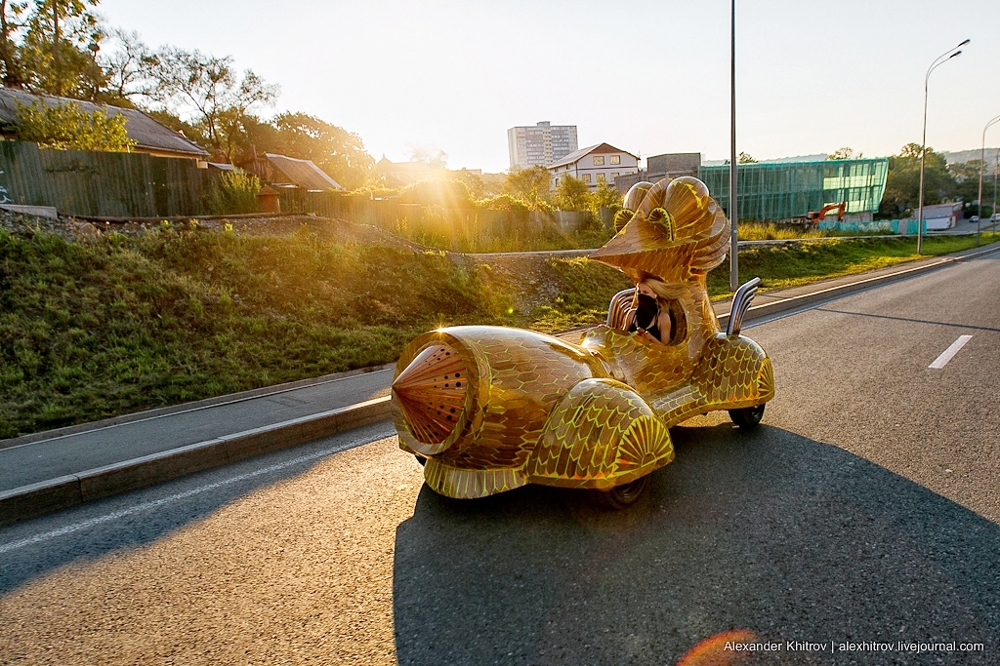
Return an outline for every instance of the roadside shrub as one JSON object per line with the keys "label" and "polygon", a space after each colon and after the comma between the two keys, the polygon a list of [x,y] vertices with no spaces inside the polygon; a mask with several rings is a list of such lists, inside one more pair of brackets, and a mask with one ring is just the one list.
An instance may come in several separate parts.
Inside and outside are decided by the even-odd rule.
{"label": "roadside shrub", "polygon": [[19,120],[18,138],[23,141],[34,142],[41,148],[52,148],[62,150],[126,152],[137,143],[128,137],[126,129],[127,118],[121,114],[109,116],[105,110],[96,110],[91,113],[83,111],[78,104],[70,103],[48,106],[36,101],[35,105],[25,105],[18,103],[17,113]]}
{"label": "roadside shrub", "polygon": [[210,187],[206,195],[206,205],[211,214],[221,215],[228,214],[241,214],[258,212],[257,194],[261,187],[259,179],[255,176],[242,171],[233,171],[223,173]]}
{"label": "roadside shrub", "polygon": [[473,205],[468,186],[464,182],[445,180],[429,180],[415,183],[404,188],[398,194],[399,203],[427,206],[431,207],[436,206],[444,208],[469,208]]}

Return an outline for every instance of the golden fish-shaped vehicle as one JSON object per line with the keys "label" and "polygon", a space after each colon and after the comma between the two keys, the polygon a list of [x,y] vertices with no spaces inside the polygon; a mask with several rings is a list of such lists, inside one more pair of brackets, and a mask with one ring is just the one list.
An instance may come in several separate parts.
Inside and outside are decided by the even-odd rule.
{"label": "golden fish-shaped vehicle", "polygon": [[618,233],[590,258],[618,267],[654,295],[663,331],[660,340],[636,328],[638,295],[635,288],[622,291],[611,299],[607,323],[587,331],[578,345],[528,330],[483,326],[447,327],[420,335],[405,348],[398,362],[392,386],[393,416],[401,447],[425,464],[425,482],[436,492],[452,498],[480,498],[532,483],[593,490],[609,507],[622,508],[637,500],[647,486],[648,474],[674,460],[669,428],[693,416],[713,410],[727,410],[741,429],[756,426],[774,392],[772,364],[761,346],[740,334],[740,324],[760,280],[745,283],[735,294],[726,332],[721,330],[706,289],[706,273],[724,260],[729,242],[730,224],[700,179],[685,177],[635,185],[625,196],[625,207],[614,220]]}

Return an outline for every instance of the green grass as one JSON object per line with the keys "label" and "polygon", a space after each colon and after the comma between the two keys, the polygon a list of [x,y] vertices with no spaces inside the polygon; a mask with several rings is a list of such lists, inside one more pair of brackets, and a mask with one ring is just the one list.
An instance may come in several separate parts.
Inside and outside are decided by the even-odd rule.
{"label": "green grass", "polygon": [[[0,228],[0,437],[7,437],[319,375],[395,361],[402,347],[417,334],[435,326],[472,323],[521,326],[553,332],[602,321],[611,295],[631,284],[618,270],[583,259],[541,259],[530,278],[542,286],[543,299],[527,302],[522,272],[503,274],[454,255],[337,243],[305,231],[285,237],[164,228],[134,238],[112,233],[84,243],[71,243],[45,233],[14,234]],[[765,289],[786,286],[915,259],[915,239],[873,241],[832,241],[785,248],[755,248],[740,252],[742,277],[762,276]],[[943,254],[974,246],[974,238],[925,238],[924,254]],[[717,296],[729,291],[726,263],[709,276],[710,292]],[[984,234],[984,242],[999,240],[1000,236]]]}
{"label": "green grass", "polygon": [[[741,249],[739,255],[740,282],[744,282],[753,277],[761,277],[761,289],[776,289],[806,284],[827,278],[855,274],[919,259],[921,255],[916,254],[916,237],[897,238],[829,240],[777,247],[761,246]],[[976,244],[975,236],[930,236],[923,239],[922,256],[937,256],[973,248]],[[728,261],[711,273],[708,280],[709,292],[714,297],[722,297],[729,293]],[[1000,240],[999,233],[983,233],[981,243],[986,244]]]}
{"label": "green grass", "polygon": [[474,270],[452,263],[440,253],[413,253],[373,247],[333,245],[311,236],[257,237],[220,232],[178,233],[167,231],[131,238],[113,234],[88,243],[68,243],[53,235],[20,236],[0,230],[0,438],[317,375],[393,361],[411,337],[433,325],[482,322],[510,323],[507,301],[487,289]]}
{"label": "green grass", "polygon": [[501,231],[454,224],[453,220],[440,216],[426,215],[422,220],[399,219],[388,231],[403,238],[433,249],[464,253],[486,253],[532,251],[546,251],[595,248],[604,244],[612,236],[612,231],[593,219],[573,232],[563,232],[551,223],[535,228],[506,228]]}
{"label": "green grass", "polygon": [[830,235],[829,232],[812,229],[806,230],[797,227],[756,222],[744,223],[740,222],[739,227],[739,239],[748,241],[757,240],[783,240],[803,238],[818,238]]}

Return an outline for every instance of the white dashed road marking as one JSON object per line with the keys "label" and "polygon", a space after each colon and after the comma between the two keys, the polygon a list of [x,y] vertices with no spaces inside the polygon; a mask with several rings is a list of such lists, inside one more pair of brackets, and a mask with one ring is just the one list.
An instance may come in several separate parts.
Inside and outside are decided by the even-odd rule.
{"label": "white dashed road marking", "polygon": [[936,360],[931,363],[928,367],[932,369],[940,369],[944,367],[972,337],[971,335],[960,335],[958,339],[947,348]]}

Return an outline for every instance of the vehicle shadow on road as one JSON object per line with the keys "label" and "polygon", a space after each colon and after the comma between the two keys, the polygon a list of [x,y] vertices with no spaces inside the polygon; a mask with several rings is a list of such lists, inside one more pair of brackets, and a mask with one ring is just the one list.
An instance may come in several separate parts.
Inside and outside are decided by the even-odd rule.
{"label": "vehicle shadow on road", "polygon": [[[423,487],[412,518],[397,528],[393,593],[397,656],[400,664],[674,664],[690,647],[718,633],[741,628],[787,647],[744,663],[997,663],[1000,639],[1000,526],[904,478],[841,449],[769,426],[744,435],[729,425],[673,429],[677,460],[653,475],[650,494],[625,512],[604,512],[587,501],[583,493],[533,486],[475,502],[448,500]],[[984,653],[828,653],[789,650],[785,641],[823,643],[857,641],[933,641],[984,642]]]}

